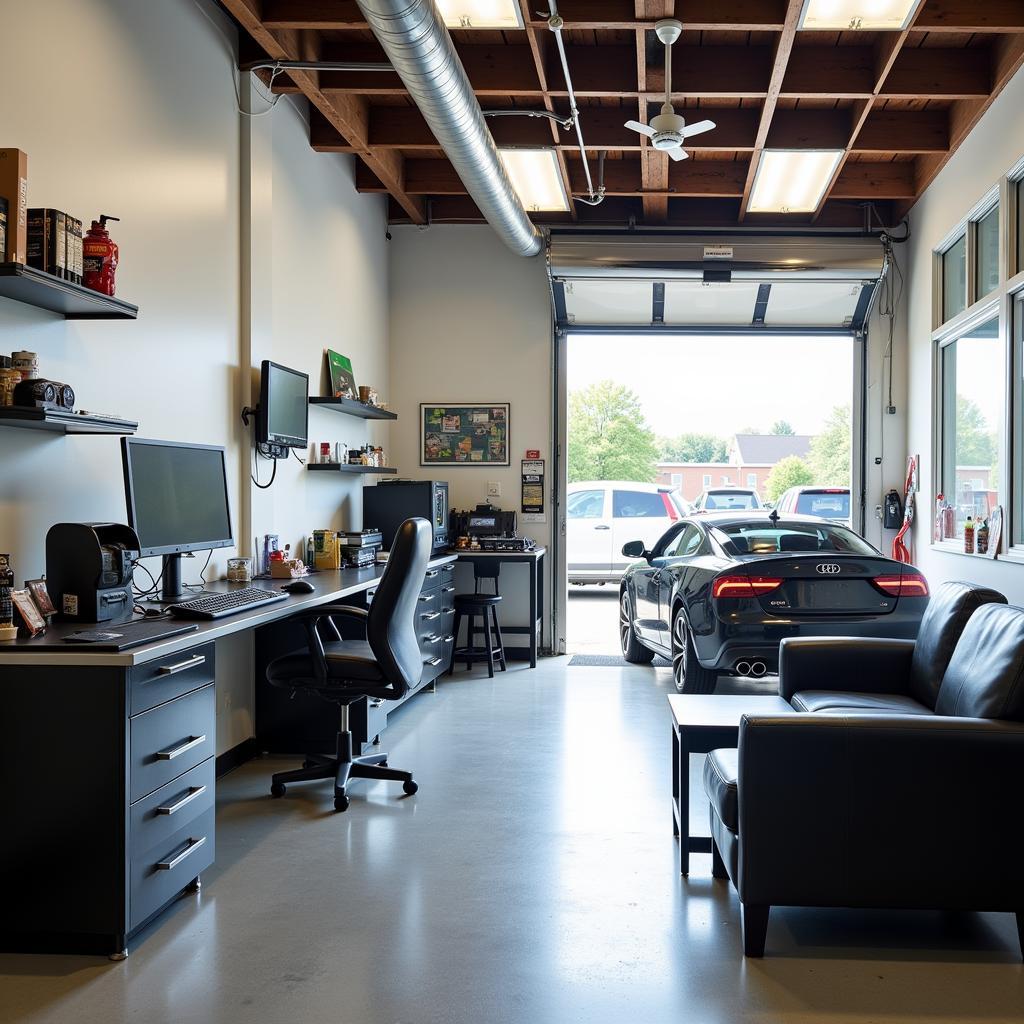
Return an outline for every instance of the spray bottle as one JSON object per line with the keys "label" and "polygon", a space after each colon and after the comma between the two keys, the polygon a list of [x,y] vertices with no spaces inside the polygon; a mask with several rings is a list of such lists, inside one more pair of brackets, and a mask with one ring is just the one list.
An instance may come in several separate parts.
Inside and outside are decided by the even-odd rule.
{"label": "spray bottle", "polygon": [[106,228],[107,221],[120,219],[107,215],[101,215],[98,221],[93,221],[83,241],[83,285],[102,294],[110,296],[115,295],[115,275],[119,257],[119,248],[111,238]]}

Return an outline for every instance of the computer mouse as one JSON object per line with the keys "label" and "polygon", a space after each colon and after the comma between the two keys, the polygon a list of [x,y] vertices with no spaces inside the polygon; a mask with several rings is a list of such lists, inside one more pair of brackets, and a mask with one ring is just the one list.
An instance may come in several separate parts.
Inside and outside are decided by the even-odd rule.
{"label": "computer mouse", "polygon": [[315,589],[312,584],[307,581],[302,579],[298,579],[283,586],[281,589],[286,592],[293,594],[305,594],[314,592]]}

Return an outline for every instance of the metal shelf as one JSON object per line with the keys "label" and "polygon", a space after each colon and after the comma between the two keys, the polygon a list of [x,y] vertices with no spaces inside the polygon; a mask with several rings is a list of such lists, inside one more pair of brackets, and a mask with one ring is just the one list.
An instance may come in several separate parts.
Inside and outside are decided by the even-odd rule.
{"label": "metal shelf", "polygon": [[61,409],[52,409],[12,406],[1,406],[0,411],[0,426],[42,430],[61,434],[91,434],[124,435],[134,434],[138,427],[137,422],[96,414],[85,415]]}
{"label": "metal shelf", "polygon": [[116,298],[104,295],[83,286],[21,264],[13,263],[0,263],[0,296],[58,314],[67,319],[90,320],[112,319],[135,319],[138,315],[138,307]]}
{"label": "metal shelf", "polygon": [[376,467],[353,464],[332,463],[326,464],[319,463],[315,464],[307,464],[307,470],[326,472],[332,471],[345,473],[366,474],[397,474],[397,469],[393,467]]}
{"label": "metal shelf", "polygon": [[349,398],[321,397],[309,397],[309,405],[325,408],[356,417],[365,419],[388,420],[397,420],[397,414],[381,408],[363,403]]}

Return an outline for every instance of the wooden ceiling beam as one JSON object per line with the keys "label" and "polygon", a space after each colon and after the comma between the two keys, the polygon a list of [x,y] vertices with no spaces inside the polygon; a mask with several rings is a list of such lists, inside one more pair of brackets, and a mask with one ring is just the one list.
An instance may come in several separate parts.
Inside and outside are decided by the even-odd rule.
{"label": "wooden ceiling beam", "polygon": [[[292,72],[292,79],[308,99],[352,146],[359,156],[387,186],[389,192],[402,206],[415,223],[426,223],[426,206],[404,189],[404,161],[401,153],[373,151],[367,143],[368,105],[362,97],[333,98],[321,91],[318,72]],[[273,31],[265,27],[260,20],[261,8],[258,0],[222,0],[226,9],[273,60],[320,60],[316,39],[309,33],[299,33],[291,30]]]}
{"label": "wooden ceiling beam", "polygon": [[[641,143],[640,163],[643,219],[645,224],[661,224],[666,220],[668,213],[668,197],[659,193],[668,187],[668,158],[666,154],[657,152],[646,137],[631,131]],[[648,31],[652,29],[651,21],[668,16],[664,11],[674,8],[674,3],[660,3],[656,0],[634,0],[634,10],[638,19],[647,23],[636,34],[637,84],[642,92],[650,89],[647,56]],[[637,120],[646,124],[651,117],[647,102],[641,95],[637,101],[638,113]]]}
{"label": "wooden ceiling beam", "polygon": [[783,28],[776,41],[772,59],[772,69],[758,127],[753,154],[748,166],[737,220],[742,221],[746,214],[759,160],[766,143],[791,58],[804,0],[789,0],[786,11]]}
{"label": "wooden ceiling beam", "polygon": [[945,33],[1014,33],[1024,31],[1024,2],[1020,0],[927,0],[913,25],[914,32]]}

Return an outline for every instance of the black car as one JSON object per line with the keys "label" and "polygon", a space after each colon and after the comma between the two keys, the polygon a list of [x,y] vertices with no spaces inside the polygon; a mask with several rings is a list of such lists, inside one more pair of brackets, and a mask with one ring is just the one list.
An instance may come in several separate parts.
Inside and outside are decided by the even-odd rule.
{"label": "black car", "polygon": [[639,540],[623,546],[625,556],[643,559],[627,568],[620,588],[620,637],[624,658],[633,663],[650,663],[655,653],[671,658],[675,683],[680,692],[712,693],[719,673],[758,676],[777,671],[779,642],[783,637],[844,635],[914,639],[929,597],[926,579],[912,566],[887,558],[850,529],[815,517],[746,510],[692,515],[673,525],[648,552]]}

